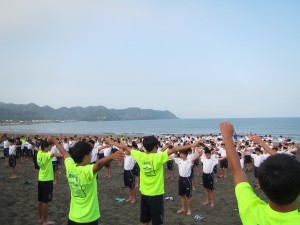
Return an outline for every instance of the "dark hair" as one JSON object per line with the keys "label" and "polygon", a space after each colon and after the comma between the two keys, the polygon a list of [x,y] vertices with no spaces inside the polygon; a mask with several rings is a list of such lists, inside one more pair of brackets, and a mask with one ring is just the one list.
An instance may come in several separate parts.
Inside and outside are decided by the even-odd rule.
{"label": "dark hair", "polygon": [[156,147],[160,144],[159,143],[158,139],[154,136],[147,136],[143,138],[143,145],[146,150],[147,151],[151,151]]}
{"label": "dark hair", "polygon": [[43,140],[40,141],[40,146],[41,150],[46,150],[44,149],[50,146],[50,145],[47,141],[43,139]]}
{"label": "dark hair", "polygon": [[211,150],[207,147],[205,147],[204,150],[204,154],[211,154]]}
{"label": "dark hair", "polygon": [[189,151],[188,149],[181,151],[178,153],[188,155]]}
{"label": "dark hair", "polygon": [[82,162],[85,155],[89,155],[92,151],[93,148],[91,144],[87,142],[83,141],[78,141],[74,146],[71,152],[70,152],[72,159],[76,162],[74,163],[78,163]]}
{"label": "dark hair", "polygon": [[260,165],[258,172],[258,178],[261,188],[269,199],[273,202],[282,205],[292,203],[299,196],[300,192],[300,162],[288,155],[284,154],[276,154],[269,157]]}
{"label": "dark hair", "polygon": [[138,149],[138,146],[135,141],[132,141],[132,147],[136,149]]}

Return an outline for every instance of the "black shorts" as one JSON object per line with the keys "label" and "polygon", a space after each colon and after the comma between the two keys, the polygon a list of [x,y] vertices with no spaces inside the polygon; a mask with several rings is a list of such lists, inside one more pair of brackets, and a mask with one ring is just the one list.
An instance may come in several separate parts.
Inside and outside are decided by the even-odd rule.
{"label": "black shorts", "polygon": [[4,148],[4,157],[9,157],[9,148]]}
{"label": "black shorts", "polygon": [[45,203],[52,201],[53,185],[53,181],[38,181],[38,201]]}
{"label": "black shorts", "polygon": [[54,172],[58,171],[58,161],[52,161],[53,170]]}
{"label": "black shorts", "polygon": [[67,225],[98,225],[98,220],[96,220],[92,222],[82,223],[78,223],[73,221],[69,219],[68,218],[68,222]]}
{"label": "black shorts", "polygon": [[196,165],[193,164],[191,169],[191,173],[190,178],[192,178],[193,180],[194,176],[194,166]]}
{"label": "black shorts", "polygon": [[244,164],[251,163],[252,163],[252,160],[251,155],[245,155],[244,158]]}
{"label": "black shorts", "polygon": [[222,159],[224,160],[220,160],[220,167],[221,169],[226,168],[228,168],[228,160],[226,159]]}
{"label": "black shorts", "polygon": [[202,176],[203,184],[204,188],[212,190],[214,190],[214,178],[213,173],[209,174],[203,173]]}
{"label": "black shorts", "polygon": [[179,177],[178,184],[178,192],[180,196],[184,196],[184,195],[189,198],[190,197],[192,196],[192,181],[191,177]]}
{"label": "black shorts", "polygon": [[217,165],[215,165],[213,169],[214,174],[217,174]]}
{"label": "black shorts", "polygon": [[124,170],[123,176],[124,180],[124,186],[129,188],[132,189],[135,187],[135,175],[134,170]]}
{"label": "black shorts", "polygon": [[140,176],[140,169],[138,164],[136,162],[133,170],[134,170],[134,173],[137,178],[138,177]]}
{"label": "black shorts", "polygon": [[200,164],[200,160],[198,159],[197,159],[194,161],[194,165],[197,166],[201,165]]}
{"label": "black shorts", "polygon": [[258,173],[259,167],[254,167],[254,177],[257,178],[258,178]]}
{"label": "black shorts", "polygon": [[99,160],[103,158],[104,158],[104,153],[98,153],[98,156]]}
{"label": "black shorts", "polygon": [[37,161],[37,153],[35,150],[33,156],[34,167],[37,171],[38,170],[40,169],[38,164]]}
{"label": "black shorts", "polygon": [[173,171],[174,169],[174,161],[172,160],[168,160],[167,163],[167,169]]}
{"label": "black shorts", "polygon": [[148,223],[151,221],[152,221],[152,225],[158,225],[163,224],[164,210],[163,199],[163,195],[153,196],[146,196],[142,194],[141,197],[141,202],[140,221],[142,223]]}
{"label": "black shorts", "polygon": [[9,167],[15,167],[16,165],[16,156],[14,155],[10,155],[9,158]]}

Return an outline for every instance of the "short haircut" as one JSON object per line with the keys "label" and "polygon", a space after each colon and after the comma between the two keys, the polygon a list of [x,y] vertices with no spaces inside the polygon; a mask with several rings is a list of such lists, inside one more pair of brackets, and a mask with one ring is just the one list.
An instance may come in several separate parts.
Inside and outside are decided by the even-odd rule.
{"label": "short haircut", "polygon": [[288,155],[284,154],[276,154],[269,157],[260,165],[258,172],[258,178],[261,188],[269,199],[273,202],[280,205],[289,204],[296,200],[300,193],[300,162],[294,158]]}
{"label": "short haircut", "polygon": [[72,158],[75,162],[76,163],[80,163],[82,162],[85,155],[89,155],[92,151],[93,148],[91,144],[87,142],[82,141],[78,141],[74,146],[71,152],[70,153]]}
{"label": "short haircut", "polygon": [[151,151],[156,147],[160,144],[159,143],[158,139],[154,136],[147,136],[143,138],[143,145],[146,150],[147,151]]}
{"label": "short haircut", "polygon": [[132,141],[132,144],[131,144],[133,148],[138,149],[138,146],[135,141]]}
{"label": "short haircut", "polygon": [[41,150],[46,150],[44,149],[50,146],[50,145],[47,141],[43,139],[42,141],[41,139],[40,146]]}
{"label": "short haircut", "polygon": [[188,149],[181,151],[178,153],[188,155],[189,151]]}
{"label": "short haircut", "polygon": [[207,147],[205,147],[204,150],[204,154],[211,154],[211,150]]}

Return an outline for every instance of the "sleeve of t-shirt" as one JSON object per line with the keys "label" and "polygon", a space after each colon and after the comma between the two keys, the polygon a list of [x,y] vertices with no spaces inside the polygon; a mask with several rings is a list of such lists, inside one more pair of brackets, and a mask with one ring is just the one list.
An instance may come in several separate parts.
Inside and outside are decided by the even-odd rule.
{"label": "sleeve of t-shirt", "polygon": [[242,182],[238,184],[237,184],[235,188],[235,192],[238,204],[239,211],[240,215],[241,215],[248,210],[250,210],[254,207],[260,204],[268,204],[262,200],[256,195],[251,186],[248,182]]}
{"label": "sleeve of t-shirt", "polygon": [[175,163],[178,164],[180,163],[181,159],[179,158],[174,158]]}

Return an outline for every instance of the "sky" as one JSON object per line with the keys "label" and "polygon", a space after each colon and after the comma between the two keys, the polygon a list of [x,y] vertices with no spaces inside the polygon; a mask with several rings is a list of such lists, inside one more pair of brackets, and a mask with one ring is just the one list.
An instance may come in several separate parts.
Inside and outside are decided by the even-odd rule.
{"label": "sky", "polygon": [[113,109],[124,109],[130,107],[138,107],[144,109],[168,110],[183,119],[212,118],[290,117],[300,117],[300,1],[255,0],[251,1],[231,0],[188,0],[184,1],[174,0],[157,1],[123,0],[96,1],[60,0],[43,1],[29,0],[0,0],[0,67],[1,89],[0,102],[22,104],[34,103],[40,106],[48,105],[54,108],[80,106],[84,107],[101,105]]}

